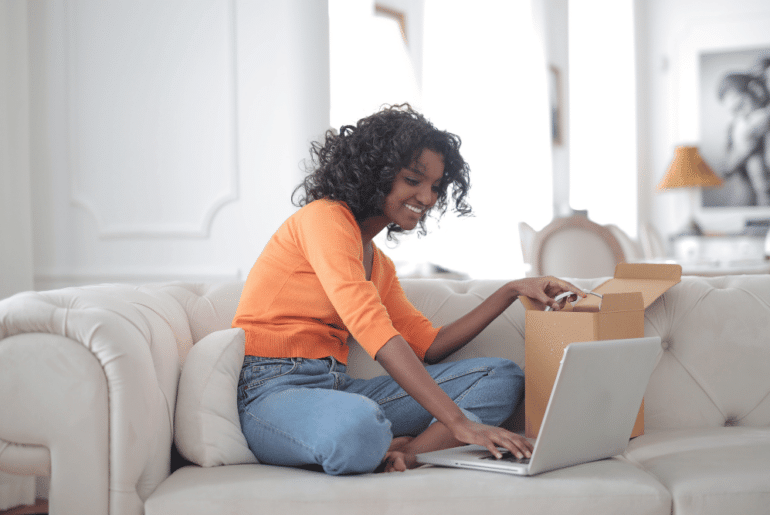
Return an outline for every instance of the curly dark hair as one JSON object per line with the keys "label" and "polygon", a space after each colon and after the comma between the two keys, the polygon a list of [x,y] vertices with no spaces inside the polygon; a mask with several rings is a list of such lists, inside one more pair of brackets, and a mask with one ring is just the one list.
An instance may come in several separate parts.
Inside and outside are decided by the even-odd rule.
{"label": "curly dark hair", "polygon": [[[472,210],[466,199],[469,188],[469,167],[459,152],[461,141],[457,135],[437,129],[422,115],[406,104],[387,107],[357,122],[356,126],[346,125],[341,127],[338,133],[331,130],[327,131],[323,142],[314,142],[311,146],[311,158],[308,175],[292,194],[294,206],[301,207],[315,200],[326,198],[345,202],[358,222],[382,214],[386,196],[390,193],[395,178],[400,170],[411,165],[426,148],[443,156],[444,170],[438,190],[438,198],[433,210],[437,219],[446,213],[449,203],[448,188],[452,185],[453,210],[461,216],[471,215]],[[389,240],[395,239],[393,235],[404,231],[395,224],[389,224],[387,236]],[[424,216],[419,223],[418,235],[427,234]]]}

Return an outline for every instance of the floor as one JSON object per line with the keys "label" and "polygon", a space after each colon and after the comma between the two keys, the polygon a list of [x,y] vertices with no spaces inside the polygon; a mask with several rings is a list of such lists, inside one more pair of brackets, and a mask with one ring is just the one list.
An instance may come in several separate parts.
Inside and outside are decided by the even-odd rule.
{"label": "floor", "polygon": [[48,501],[43,499],[38,499],[34,505],[21,506],[9,509],[10,510],[0,511],[0,515],[42,515],[48,513]]}

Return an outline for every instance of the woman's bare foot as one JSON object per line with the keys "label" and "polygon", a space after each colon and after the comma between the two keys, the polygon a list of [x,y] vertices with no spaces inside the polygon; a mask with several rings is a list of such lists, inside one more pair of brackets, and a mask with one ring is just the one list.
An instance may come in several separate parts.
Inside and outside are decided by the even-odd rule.
{"label": "woman's bare foot", "polygon": [[415,456],[405,451],[408,446],[414,439],[414,437],[406,436],[394,438],[381,464],[375,472],[387,472],[404,471],[410,468],[415,468],[417,464]]}
{"label": "woman's bare foot", "polygon": [[409,469],[415,468],[418,464],[415,455],[399,451],[388,451],[386,454],[383,462],[384,466],[383,472],[403,472]]}

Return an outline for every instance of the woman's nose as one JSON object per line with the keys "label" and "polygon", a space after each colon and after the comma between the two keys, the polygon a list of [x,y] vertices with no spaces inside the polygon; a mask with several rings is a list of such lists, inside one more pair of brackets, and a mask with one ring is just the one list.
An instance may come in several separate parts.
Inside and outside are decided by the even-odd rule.
{"label": "woman's nose", "polygon": [[417,200],[421,202],[422,204],[427,206],[432,204],[435,200],[435,193],[432,187],[428,187],[420,188],[417,196]]}

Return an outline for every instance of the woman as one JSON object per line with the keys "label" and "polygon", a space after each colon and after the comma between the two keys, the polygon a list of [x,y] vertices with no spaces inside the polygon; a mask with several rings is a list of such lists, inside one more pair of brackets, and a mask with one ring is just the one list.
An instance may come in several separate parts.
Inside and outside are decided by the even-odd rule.
{"label": "woman", "polygon": [[[238,405],[243,432],[255,456],[262,462],[288,466],[319,466],[329,474],[365,473],[376,470],[401,471],[416,466],[415,454],[465,444],[483,445],[499,457],[498,445],[521,457],[530,455],[531,446],[523,437],[498,427],[513,412],[523,392],[523,372],[512,361],[495,358],[480,358],[445,364],[435,364],[465,345],[522,294],[559,309],[553,298],[564,291],[582,292],[569,283],[552,278],[532,278],[508,283],[463,318],[437,329],[407,301],[396,277],[394,265],[371,241],[386,228],[390,239],[395,233],[418,229],[424,235],[426,217],[434,210],[440,217],[449,205],[448,187],[456,211],[465,216],[472,211],[465,198],[469,188],[468,167],[459,152],[460,138],[438,129],[407,105],[385,109],[340,130],[339,134],[327,133],[325,142],[312,145],[315,168],[296,191],[305,193],[295,202],[300,207],[271,238],[248,275],[233,324],[246,330],[246,355],[238,387]],[[350,334],[389,374],[369,380],[356,380],[344,373]]]}

